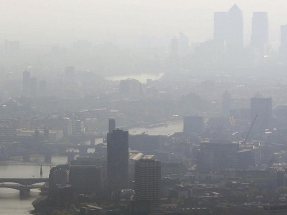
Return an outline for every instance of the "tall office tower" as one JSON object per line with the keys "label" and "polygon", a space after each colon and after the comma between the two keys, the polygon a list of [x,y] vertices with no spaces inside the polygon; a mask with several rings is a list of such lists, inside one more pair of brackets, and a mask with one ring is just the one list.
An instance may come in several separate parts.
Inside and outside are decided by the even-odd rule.
{"label": "tall office tower", "polygon": [[129,160],[129,141],[128,143],[129,136],[128,131],[124,131],[119,129],[117,129],[112,131],[112,132],[107,134],[107,174],[108,186],[110,189],[110,191],[114,191],[128,188],[128,176],[129,176],[128,172]]}
{"label": "tall office tower", "polygon": [[23,74],[23,94],[26,95],[26,96],[30,94],[30,77],[31,79],[30,74],[30,72],[26,71],[24,71]]}
{"label": "tall office tower", "polygon": [[203,117],[199,116],[187,116],[189,117],[184,117],[184,120],[183,118],[184,123],[183,132],[188,134],[195,133],[199,134],[203,131],[204,127],[204,121]]}
{"label": "tall office tower", "polygon": [[281,25],[281,42],[280,53],[280,57],[282,60],[286,60],[287,58],[287,25]]}
{"label": "tall office tower", "polygon": [[179,42],[178,38],[173,38],[171,41],[169,48],[170,48],[170,55],[166,67],[167,65],[167,70],[172,73],[178,72],[180,69],[179,52]]}
{"label": "tall office tower", "polygon": [[69,174],[69,181],[72,186],[77,193],[82,194],[87,194],[96,193],[100,191],[102,180],[102,171],[101,166],[99,166],[96,159],[87,157],[79,157],[75,160],[71,161],[71,164]]}
{"label": "tall office tower", "polygon": [[215,12],[214,15],[214,41],[215,43],[223,48],[225,44],[227,36],[228,22],[228,13],[226,12]]}
{"label": "tall office tower", "polygon": [[265,131],[265,129],[266,129],[270,128],[271,124],[272,116],[272,98],[259,98],[255,97],[251,99],[251,107],[250,120],[251,124],[254,120],[254,125],[252,129],[252,131],[256,132],[257,133],[261,133]]}
{"label": "tall office tower", "polygon": [[251,46],[257,49],[260,55],[260,57],[263,57],[265,54],[266,46],[268,45],[269,29],[268,17],[267,12],[255,12],[253,13],[252,24],[252,29]]}
{"label": "tall office tower", "polygon": [[179,48],[179,42],[178,38],[174,38],[171,40],[170,47],[170,56],[175,59],[178,58]]}
{"label": "tall office tower", "polygon": [[112,133],[112,131],[116,129],[116,127],[115,118],[109,118],[109,122],[108,127],[109,125],[108,130],[109,132],[107,133]]}
{"label": "tall office tower", "polygon": [[138,80],[132,79],[125,79],[127,80],[122,80],[120,81],[119,90],[119,94],[122,96],[127,97],[131,99],[136,99],[142,96],[143,92],[142,83],[141,84]]}
{"label": "tall office tower", "polygon": [[226,91],[222,96],[222,115],[227,116],[231,115],[230,114],[231,98],[230,94]]}
{"label": "tall office tower", "polygon": [[161,162],[149,159],[141,159],[138,161],[136,161],[135,166],[135,200],[138,201],[149,201],[152,208],[156,210],[160,207],[160,201],[161,179]]}
{"label": "tall office tower", "polygon": [[227,52],[228,50],[229,54],[238,54],[243,48],[243,17],[242,12],[237,5],[234,5],[228,12],[228,24],[227,39],[226,43],[227,47]]}
{"label": "tall office tower", "polygon": [[179,51],[181,55],[186,55],[188,53],[189,47],[189,39],[186,35],[181,32],[179,34]]}

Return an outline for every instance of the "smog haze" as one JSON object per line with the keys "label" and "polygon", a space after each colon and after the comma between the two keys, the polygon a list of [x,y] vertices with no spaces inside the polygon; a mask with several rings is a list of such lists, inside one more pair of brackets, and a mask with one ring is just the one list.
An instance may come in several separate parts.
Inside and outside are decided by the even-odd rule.
{"label": "smog haze", "polygon": [[19,0],[0,0],[0,10],[2,18],[0,21],[1,31],[0,39],[20,40],[25,43],[31,44],[60,43],[69,43],[83,39],[91,41],[117,41],[124,44],[129,44],[137,39],[140,35],[150,35],[156,37],[173,36],[182,31],[194,41],[201,42],[212,38],[213,26],[213,12],[220,11],[227,11],[235,2],[244,12],[244,29],[245,43],[249,42],[248,36],[251,34],[251,26],[252,12],[257,11],[263,11],[268,12],[270,27],[270,39],[271,43],[277,43],[280,39],[279,32],[279,26],[287,22],[287,15],[285,11],[287,4],[285,0],[255,0],[251,1],[247,0],[240,0],[236,1],[224,0],[219,1],[207,0],[198,1],[194,0],[181,0],[177,1],[167,0],[130,0],[112,1],[96,0],[98,1],[86,0],[82,1],[78,0],[27,0],[23,1]]}

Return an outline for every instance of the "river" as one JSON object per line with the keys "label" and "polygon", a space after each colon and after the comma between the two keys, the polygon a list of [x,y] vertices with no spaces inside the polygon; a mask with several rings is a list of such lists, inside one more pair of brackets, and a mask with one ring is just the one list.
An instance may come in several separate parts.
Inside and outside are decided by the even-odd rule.
{"label": "river", "polygon": [[181,120],[169,122],[164,126],[155,126],[148,128],[144,128],[142,127],[129,129],[129,134],[132,135],[140,134],[145,133],[151,135],[172,135],[176,132],[182,132],[183,130],[183,123],[184,122]]}
{"label": "river", "polygon": [[160,79],[164,74],[165,73],[154,74],[150,74],[147,73],[143,74],[128,75],[114,76],[106,77],[107,80],[116,81],[124,80],[129,79],[135,79],[142,83],[146,83],[147,79],[156,80]]}
{"label": "river", "polygon": [[[19,191],[17,190],[5,188],[0,188],[0,214],[7,215],[26,215],[30,214],[30,211],[34,209],[32,203],[35,199],[39,197],[39,190],[31,190],[29,197],[19,197]],[[40,164],[44,162],[44,157],[35,157],[31,159],[31,163],[22,163],[21,160],[16,160],[10,161],[6,163],[1,163],[0,168],[0,178],[34,178],[32,177],[40,178]],[[61,157],[57,156],[52,158],[52,166],[59,164],[63,164],[67,162],[67,157]],[[50,165],[46,166],[43,166],[43,178],[49,178]]]}
{"label": "river", "polygon": [[[39,197],[39,190],[31,190],[29,197],[24,198],[19,196],[19,191],[11,189],[4,188],[0,188],[0,214],[7,215],[28,215],[33,208],[32,203],[35,199]],[[27,178],[40,177],[40,166],[42,163],[44,164],[44,157],[32,157],[31,162],[27,163],[23,163],[20,157],[17,159],[15,159],[6,163],[0,163],[0,178]],[[165,126],[157,126],[150,128],[137,128],[129,129],[129,133],[133,135],[145,133],[151,135],[171,135],[175,132],[181,132],[183,128],[182,120],[178,121],[170,122]],[[67,161],[67,157],[53,156],[51,166],[54,166],[60,164],[65,164]],[[44,165],[43,168],[43,178],[49,178],[50,165]],[[102,140],[103,139],[98,139],[97,142]],[[94,150],[89,150],[90,153]]]}

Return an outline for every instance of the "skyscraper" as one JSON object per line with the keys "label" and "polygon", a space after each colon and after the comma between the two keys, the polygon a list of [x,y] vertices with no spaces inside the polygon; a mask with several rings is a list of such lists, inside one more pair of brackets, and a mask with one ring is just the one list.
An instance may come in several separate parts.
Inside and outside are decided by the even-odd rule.
{"label": "skyscraper", "polygon": [[109,118],[109,126],[108,124],[109,128],[108,126],[109,132],[110,133],[112,133],[113,129],[114,131],[116,127],[115,118]]}
{"label": "skyscraper", "polygon": [[179,34],[179,51],[181,56],[186,55],[188,53],[189,47],[189,39],[186,35],[181,32]]}
{"label": "skyscraper", "polygon": [[215,43],[219,45],[223,48],[226,41],[227,36],[228,22],[228,13],[226,12],[215,12],[214,15],[214,39]]}
{"label": "skyscraper", "polygon": [[227,39],[226,44],[227,42],[227,50],[229,53],[230,54],[235,54],[239,52],[243,49],[243,17],[242,12],[236,4],[228,11],[228,22]]}
{"label": "skyscraper", "polygon": [[125,131],[117,129],[112,131],[112,132],[107,134],[107,174],[108,186],[110,189],[110,191],[114,191],[128,188],[128,175],[129,153],[129,144],[128,140],[129,136],[128,131]]}
{"label": "skyscraper", "polygon": [[120,81],[119,90],[119,94],[124,97],[132,99],[136,99],[142,96],[143,92],[142,83],[137,80],[133,79],[125,79],[127,80],[122,80]]}
{"label": "skyscraper", "polygon": [[174,38],[171,40],[170,47],[170,55],[167,63],[167,67],[168,71],[174,73],[174,72],[178,72],[180,70],[179,53],[179,42],[178,38]]}
{"label": "skyscraper", "polygon": [[267,44],[268,46],[269,28],[268,17],[267,12],[255,12],[253,13],[252,24],[252,29],[251,46],[257,49],[260,55],[260,57],[263,57],[265,55],[265,51]]}
{"label": "skyscraper", "polygon": [[160,201],[161,179],[161,162],[149,159],[141,159],[135,163],[135,200],[138,201],[149,201],[153,209],[159,208],[160,206]]}
{"label": "skyscraper", "polygon": [[72,186],[77,193],[87,194],[94,193],[98,192],[100,189],[102,181],[102,172],[101,167],[97,165],[97,160],[92,158],[84,157],[78,157],[77,160],[73,160],[71,163],[69,174],[69,181]]}
{"label": "skyscraper", "polygon": [[170,47],[170,54],[171,58],[176,58],[174,59],[178,58],[179,50],[179,42],[178,38],[174,38],[171,40]]}

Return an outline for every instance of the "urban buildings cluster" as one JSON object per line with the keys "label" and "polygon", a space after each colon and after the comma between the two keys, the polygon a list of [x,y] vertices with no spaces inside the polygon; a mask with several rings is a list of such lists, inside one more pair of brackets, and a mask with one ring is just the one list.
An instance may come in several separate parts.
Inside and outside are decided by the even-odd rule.
{"label": "urban buildings cluster", "polygon": [[[107,134],[106,153],[106,157],[92,155],[88,157],[78,157],[69,164],[65,165],[59,165],[50,169],[49,184],[49,196],[47,200],[47,204],[51,211],[67,202],[74,203],[77,195],[82,194],[86,195],[91,194],[97,195],[95,199],[104,204],[107,202],[113,202],[117,207],[121,204],[127,206],[132,203],[126,210],[131,214],[138,213],[149,213],[160,210],[161,200],[161,162],[156,160],[153,156],[145,156],[141,153],[133,153],[129,151],[129,136],[128,132],[115,128],[115,119],[109,119],[109,131]],[[130,158],[134,161],[134,165],[130,165]],[[97,211],[104,209],[98,207]]]}
{"label": "urban buildings cluster", "polygon": [[200,75],[206,74],[227,75],[247,75],[251,73],[254,75],[261,71],[267,71],[271,73],[272,70],[283,70],[282,65],[286,65],[286,30],[286,25],[281,25],[280,35],[281,34],[279,51],[272,49],[269,37],[269,20],[267,12],[254,12],[252,19],[252,32],[250,38],[245,38],[244,25],[244,19],[242,10],[236,5],[233,5],[228,12],[214,12],[213,35],[213,39],[200,43],[194,41],[190,42],[188,37],[181,32],[178,37],[173,38],[170,43],[170,54],[166,64],[166,70],[172,73],[179,72]]}
{"label": "urban buildings cluster", "polygon": [[[56,165],[50,169],[48,196],[43,204],[33,204],[37,210],[65,210],[73,204],[72,211],[82,214],[209,214],[286,214],[287,182],[286,176],[287,160],[287,114],[286,77],[287,29],[285,25],[281,26],[281,46],[277,54],[269,46],[268,16],[266,12],[257,12],[253,14],[250,44],[244,44],[243,13],[236,4],[227,12],[215,12],[214,17],[214,40],[194,44],[183,32],[171,40],[168,55],[165,46],[138,50],[123,50],[112,44],[93,46],[87,41],[77,41],[70,50],[56,46],[46,53],[38,54],[35,68],[25,65],[27,58],[21,58],[21,47],[18,41],[6,41],[2,60],[5,75],[0,82],[0,161],[18,160],[33,162],[33,155],[44,156],[44,162],[52,166],[54,154],[67,156],[67,164]],[[156,73],[156,78],[148,77],[143,81],[138,78],[107,78],[117,73],[124,75],[128,73]]]}
{"label": "urban buildings cluster", "polygon": [[[60,198],[70,202],[76,202],[75,195],[82,194],[87,195],[83,200],[78,198],[78,201],[96,202],[99,206],[87,205],[80,210],[88,214],[96,213],[131,214],[167,214],[171,213],[184,214],[261,214],[282,214],[286,213],[286,203],[285,188],[287,180],[286,175],[286,139],[278,130],[283,128],[274,117],[275,111],[272,107],[272,99],[263,97],[258,94],[250,99],[250,106],[248,119],[240,118],[232,108],[232,99],[228,92],[224,92],[222,98],[222,116],[206,118],[201,116],[188,116],[183,118],[183,130],[170,136],[141,134],[130,136],[128,132],[116,128],[116,122],[114,118],[109,119],[107,139],[106,143],[97,145],[93,154],[88,154],[84,157],[79,157],[66,166],[58,166],[51,170],[50,177],[50,190],[49,201],[52,207],[53,199]],[[87,196],[94,193],[94,198]],[[113,204],[108,207],[107,202]]]}

